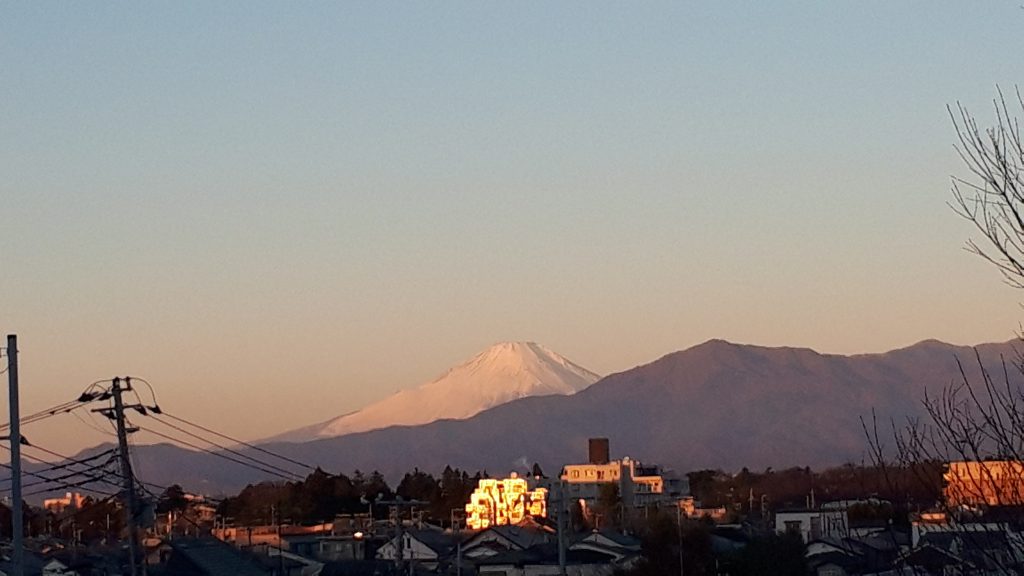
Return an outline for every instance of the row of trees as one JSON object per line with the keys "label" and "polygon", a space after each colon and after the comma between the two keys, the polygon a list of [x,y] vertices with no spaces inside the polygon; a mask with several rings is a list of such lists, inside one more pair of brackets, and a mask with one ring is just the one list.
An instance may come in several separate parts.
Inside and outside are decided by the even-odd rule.
{"label": "row of trees", "polygon": [[367,476],[357,470],[350,476],[343,474],[330,474],[318,468],[303,481],[282,483],[268,482],[248,486],[235,496],[224,499],[218,506],[218,514],[242,524],[268,524],[278,521],[308,524],[333,520],[338,514],[373,513],[377,518],[386,515],[388,510],[384,506],[374,507],[373,503],[398,497],[408,500],[419,500],[427,503],[421,511],[425,518],[446,525],[452,509],[462,509],[484,473],[478,472],[471,476],[466,471],[446,467],[439,478],[417,469],[406,474],[395,489],[391,488],[381,474],[375,471]]}
{"label": "row of trees", "polygon": [[798,467],[776,470],[769,468],[762,472],[754,472],[744,467],[738,474],[729,474],[720,470],[701,470],[688,473],[691,494],[705,506],[712,507],[724,506],[740,515],[759,511],[763,503],[769,508],[808,506],[812,497],[817,503],[839,500],[855,500],[871,497],[898,504],[897,512],[933,506],[942,499],[942,467],[936,462],[908,463],[905,467],[870,464],[860,465],[848,464],[819,471]]}

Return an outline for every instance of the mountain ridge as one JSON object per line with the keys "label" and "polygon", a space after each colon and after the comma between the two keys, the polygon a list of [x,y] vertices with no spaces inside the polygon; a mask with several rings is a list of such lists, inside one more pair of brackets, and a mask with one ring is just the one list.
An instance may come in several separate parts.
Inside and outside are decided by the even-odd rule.
{"label": "mountain ridge", "polygon": [[[807,349],[714,343],[667,354],[649,363],[610,375],[572,396],[536,396],[510,401],[461,420],[446,419],[416,426],[395,426],[302,443],[275,442],[264,447],[335,472],[378,470],[394,481],[413,467],[436,472],[446,465],[498,473],[521,469],[522,462],[537,462],[549,472],[567,463],[585,461],[587,437],[610,437],[613,457],[625,456],[687,470],[839,465],[864,459],[868,450],[861,419],[876,415],[882,421],[920,415],[924,389],[947,385],[960,377],[956,359],[960,356],[969,379],[978,377],[975,349],[988,369],[1017,351],[1018,340],[968,347],[937,347],[928,343],[870,355],[826,355]],[[205,454],[176,449],[180,454],[171,459],[165,447],[159,456],[139,445],[136,455],[142,478],[180,479],[208,489],[217,487],[230,492],[260,478],[260,474]],[[1020,386],[1024,378],[1011,372],[1013,386]]]}

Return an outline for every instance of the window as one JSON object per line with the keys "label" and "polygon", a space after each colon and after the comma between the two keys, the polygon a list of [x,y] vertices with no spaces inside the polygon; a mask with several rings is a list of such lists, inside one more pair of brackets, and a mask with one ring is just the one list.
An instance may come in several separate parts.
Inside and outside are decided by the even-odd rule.
{"label": "window", "polygon": [[791,534],[800,535],[801,533],[802,522],[798,520],[794,520],[790,521],[784,521],[785,531],[787,534]]}

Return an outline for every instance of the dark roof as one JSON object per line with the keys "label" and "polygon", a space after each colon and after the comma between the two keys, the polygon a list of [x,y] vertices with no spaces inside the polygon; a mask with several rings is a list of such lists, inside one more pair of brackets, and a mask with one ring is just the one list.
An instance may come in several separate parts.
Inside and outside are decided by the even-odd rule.
{"label": "dark roof", "polygon": [[228,544],[212,538],[181,538],[170,541],[173,553],[168,563],[184,573],[200,575],[219,576],[227,574],[238,576],[265,576],[271,572],[262,567],[252,555],[243,552]]}
{"label": "dark roof", "polygon": [[518,526],[512,525],[493,526],[492,530],[515,544],[518,548],[523,549],[539,544],[550,541],[551,537],[550,533],[544,529],[537,526],[529,525]]}
{"label": "dark roof", "polygon": [[862,565],[863,561],[858,555],[854,554],[853,555],[838,551],[830,551],[823,553],[814,555],[807,558],[807,564],[809,568],[816,569],[827,564],[831,564],[842,567],[846,569],[858,568]]}
{"label": "dark roof", "polygon": [[528,523],[530,524],[493,526],[475,533],[464,541],[464,546],[472,542],[481,538],[483,534],[490,532],[498,535],[511,543],[516,549],[523,549],[552,540],[552,534],[546,529],[534,523]]}
{"label": "dark roof", "polygon": [[[399,572],[396,569],[394,562],[381,560],[340,560],[325,563],[318,576],[398,576]],[[416,573],[422,573],[422,567],[416,566]],[[403,570],[402,574],[406,574]]]}
{"label": "dark roof", "polygon": [[1000,530],[961,530],[959,531],[941,531],[927,532],[920,537],[920,545],[927,544],[946,551],[952,551],[954,543],[959,543],[962,551],[1005,550],[1010,547],[1007,532]]}
{"label": "dark roof", "polygon": [[[479,565],[503,565],[507,564],[519,567],[527,565],[550,565],[558,563],[558,543],[545,543],[522,550],[509,551],[475,561]],[[611,555],[591,550],[566,550],[566,561],[568,565],[608,564],[614,559]]]}
{"label": "dark roof", "polygon": [[623,548],[639,548],[641,544],[640,540],[632,536],[610,529],[596,530],[592,532],[579,534],[573,541],[582,541],[587,539],[594,535],[598,535],[608,539]]}
{"label": "dark roof", "polygon": [[407,531],[412,538],[421,542],[435,552],[440,556],[447,555],[456,545],[456,536],[439,530],[421,529]]}
{"label": "dark roof", "polygon": [[908,553],[905,557],[901,559],[901,563],[913,566],[921,567],[930,570],[945,566],[956,565],[968,565],[970,564],[958,556],[946,550],[941,549],[929,544],[925,544]]}
{"label": "dark roof", "polygon": [[274,571],[281,567],[285,569],[286,573],[290,573],[291,569],[301,569],[305,564],[293,558],[283,555],[280,556],[276,555],[253,554],[252,558],[264,568],[270,571]]}
{"label": "dark roof", "polygon": [[712,534],[721,538],[736,542],[740,542],[745,543],[750,541],[750,535],[741,528],[740,527],[724,526],[717,526],[712,529]]}
{"label": "dark roof", "polygon": [[[23,554],[23,566],[25,576],[37,576],[41,574],[42,568],[50,559],[44,559],[31,552],[26,550]],[[0,562],[0,571],[6,574],[13,574],[13,565],[11,561],[3,558]]]}

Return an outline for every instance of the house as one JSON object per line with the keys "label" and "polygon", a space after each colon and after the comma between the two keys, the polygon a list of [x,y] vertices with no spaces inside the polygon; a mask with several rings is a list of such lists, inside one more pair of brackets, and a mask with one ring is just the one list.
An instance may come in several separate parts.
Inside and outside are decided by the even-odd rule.
{"label": "house", "polygon": [[404,531],[387,542],[377,550],[376,558],[382,560],[394,560],[400,557],[405,560],[430,569],[435,569],[444,560],[452,556],[457,544],[455,536],[437,529],[413,529]]}
{"label": "house", "polygon": [[678,504],[683,515],[689,518],[694,519],[707,518],[717,523],[725,521],[728,512],[725,506],[713,507],[703,507],[700,502],[695,500],[692,496],[683,496],[678,500]]}
{"label": "house", "polygon": [[253,554],[240,550],[215,538],[181,538],[170,541],[172,552],[168,560],[164,573],[170,576],[221,576],[227,574],[238,576],[270,576],[275,572],[263,566]]}
{"label": "house", "polygon": [[726,554],[740,550],[747,546],[751,539],[750,534],[742,525],[716,525],[712,530],[710,535],[712,551],[716,554]]}
{"label": "house", "polygon": [[590,439],[588,462],[583,464],[570,464],[565,466],[560,475],[560,488],[565,490],[566,499],[580,501],[586,509],[596,507],[606,487],[615,487],[623,505],[634,508],[674,504],[689,491],[687,482],[682,478],[657,466],[645,465],[628,457],[618,460],[610,460],[608,440],[604,438]]}
{"label": "house", "polygon": [[555,533],[552,529],[535,522],[528,521],[517,525],[509,525],[493,526],[487,529],[476,532],[461,544],[461,553],[463,558],[471,560],[510,551],[522,550],[536,545],[555,541]]}
{"label": "house", "polygon": [[849,535],[849,523],[846,510],[841,508],[834,509],[797,509],[781,510],[775,513],[775,532],[782,534],[794,534],[800,536],[805,543],[822,538],[833,537],[845,537]]}
{"label": "house", "polygon": [[[26,550],[23,556],[23,572],[25,576],[41,576],[43,573],[43,569],[47,562],[43,557]],[[14,571],[14,567],[9,557],[5,555],[0,561],[0,575],[7,576],[13,575]]]}
{"label": "house", "polygon": [[339,560],[327,562],[317,576],[400,576],[408,573],[398,568],[393,561],[375,560]]}
{"label": "house", "polygon": [[[523,550],[511,551],[480,559],[476,562],[478,576],[555,576],[560,574],[559,556],[557,542],[537,545]],[[616,555],[611,553],[582,548],[565,550],[566,574],[570,576],[609,576],[618,570],[632,567],[633,558],[616,559]]]}
{"label": "house", "polygon": [[604,530],[596,530],[578,535],[573,540],[573,546],[584,544],[591,544],[609,549],[617,549],[628,550],[634,552],[639,552],[641,548],[641,541],[635,537],[613,530],[606,529]]}
{"label": "house", "polygon": [[940,576],[950,576],[969,573],[975,573],[975,567],[965,559],[952,552],[941,547],[926,543],[909,551],[896,561],[896,565],[902,572],[919,575]]}

